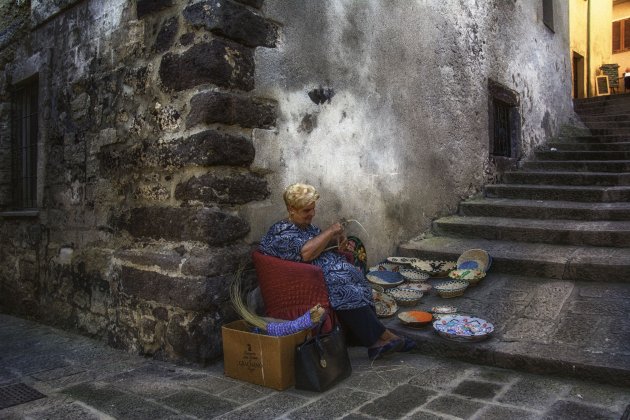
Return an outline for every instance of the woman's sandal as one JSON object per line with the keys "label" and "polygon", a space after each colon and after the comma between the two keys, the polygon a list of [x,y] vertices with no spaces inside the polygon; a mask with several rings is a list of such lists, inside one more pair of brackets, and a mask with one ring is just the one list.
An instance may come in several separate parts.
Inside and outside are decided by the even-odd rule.
{"label": "woman's sandal", "polygon": [[394,352],[400,351],[405,345],[405,339],[400,338],[390,341],[386,344],[380,347],[368,348],[368,358],[371,360],[376,360]]}
{"label": "woman's sandal", "polygon": [[414,340],[409,338],[405,336],[402,337],[404,341],[402,348],[397,351],[400,352],[408,352],[412,350],[417,348],[417,344]]}

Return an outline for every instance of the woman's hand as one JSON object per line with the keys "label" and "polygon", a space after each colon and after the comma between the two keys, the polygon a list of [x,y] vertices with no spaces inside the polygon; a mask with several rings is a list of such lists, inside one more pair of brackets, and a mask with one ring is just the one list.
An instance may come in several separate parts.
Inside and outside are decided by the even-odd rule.
{"label": "woman's hand", "polygon": [[308,262],[318,257],[331,242],[336,242],[340,247],[342,243],[347,243],[344,227],[341,223],[337,222],[330,226],[319,235],[308,241],[301,249],[301,254],[303,261]]}

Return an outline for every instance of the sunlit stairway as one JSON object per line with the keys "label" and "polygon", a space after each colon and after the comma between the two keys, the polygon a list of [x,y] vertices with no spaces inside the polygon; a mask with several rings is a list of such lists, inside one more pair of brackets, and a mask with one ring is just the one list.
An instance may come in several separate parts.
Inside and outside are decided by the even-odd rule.
{"label": "sunlit stairway", "polygon": [[[430,327],[417,330],[406,328],[394,317],[385,321],[389,329],[416,339],[421,353],[532,372],[585,378],[630,387],[630,207],[630,94],[575,101],[575,109],[590,130],[590,135],[569,135],[554,139],[517,170],[503,174],[500,184],[485,185],[483,197],[462,202],[456,215],[435,220],[430,235],[399,245],[398,255],[439,260],[456,260],[466,249],[484,248],[494,259],[487,277],[476,286],[467,288],[463,296],[449,299],[440,298],[433,292],[423,297],[415,309],[429,310],[436,305],[451,305],[457,307],[459,313],[478,316],[493,323],[496,329],[488,340],[473,343],[450,341],[438,336]],[[441,280],[431,278],[433,285]]]}
{"label": "sunlit stairway", "polygon": [[575,101],[576,110],[591,131],[591,135],[557,138],[545,150],[536,152],[534,159],[523,163],[521,170],[504,173],[500,184],[485,185],[483,198],[466,201],[460,204],[458,214],[436,220],[433,226],[433,237],[400,245],[401,255],[435,259],[456,259],[466,249],[485,248],[494,258],[493,270],[499,272],[573,280],[607,281],[612,279],[630,282],[630,95],[616,95]]}

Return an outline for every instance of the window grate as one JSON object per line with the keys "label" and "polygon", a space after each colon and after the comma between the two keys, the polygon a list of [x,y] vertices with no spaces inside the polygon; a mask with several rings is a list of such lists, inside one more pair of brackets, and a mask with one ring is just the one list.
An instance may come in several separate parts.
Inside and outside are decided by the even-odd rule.
{"label": "window grate", "polygon": [[492,154],[497,156],[511,157],[512,140],[511,135],[512,131],[510,121],[510,114],[511,106],[503,101],[496,99],[493,102],[494,116],[493,114],[494,129]]}
{"label": "window grate", "polygon": [[12,125],[13,129],[12,150],[12,199],[14,207],[19,209],[36,208],[38,133],[38,83],[34,82],[23,86],[13,92],[13,112]]}

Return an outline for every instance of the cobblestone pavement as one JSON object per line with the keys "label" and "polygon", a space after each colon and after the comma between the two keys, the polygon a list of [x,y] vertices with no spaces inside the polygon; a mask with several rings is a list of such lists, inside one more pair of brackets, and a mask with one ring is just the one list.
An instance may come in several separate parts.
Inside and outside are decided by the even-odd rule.
{"label": "cobblestone pavement", "polygon": [[[291,389],[280,392],[224,377],[222,363],[204,367],[167,363],[125,353],[85,337],[0,313],[0,419],[180,419],[209,418],[232,419],[375,419],[456,419],[619,419],[630,414],[630,389],[571,379],[537,375],[435,358],[416,353],[399,354],[370,364],[363,348],[351,348],[353,375],[330,391],[320,394]],[[46,397],[2,409],[7,400],[3,395],[21,382],[42,393]]]}

